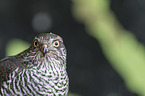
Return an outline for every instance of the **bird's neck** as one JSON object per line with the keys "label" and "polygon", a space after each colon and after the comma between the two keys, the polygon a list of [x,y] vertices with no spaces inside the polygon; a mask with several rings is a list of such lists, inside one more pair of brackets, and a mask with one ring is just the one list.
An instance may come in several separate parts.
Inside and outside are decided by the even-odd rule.
{"label": "bird's neck", "polygon": [[61,74],[61,71],[65,71],[66,69],[64,65],[66,62],[62,60],[63,59],[57,57],[57,59],[53,57],[55,56],[51,55],[46,55],[45,57],[41,54],[43,53],[37,52],[33,52],[30,48],[26,50],[18,55],[18,56],[23,58],[24,65],[26,69],[33,70],[35,70],[39,72],[43,73],[47,74],[45,73],[49,73],[53,72],[52,73],[57,75]]}

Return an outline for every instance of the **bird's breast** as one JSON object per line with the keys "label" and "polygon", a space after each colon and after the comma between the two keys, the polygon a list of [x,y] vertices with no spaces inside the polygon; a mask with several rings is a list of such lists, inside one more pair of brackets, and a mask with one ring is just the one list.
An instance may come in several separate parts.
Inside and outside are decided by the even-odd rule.
{"label": "bird's breast", "polygon": [[38,86],[41,90],[45,91],[44,90],[48,93],[53,93],[51,94],[55,93],[63,95],[66,94],[66,93],[68,89],[68,82],[69,84],[68,77],[66,71],[61,71],[57,73],[52,72],[54,71],[50,71],[46,73],[44,73],[38,72],[33,70],[33,73],[32,71],[30,72],[31,76],[31,79],[33,80],[29,80],[34,82],[32,83],[38,84],[35,86]]}
{"label": "bird's breast", "polygon": [[26,95],[36,96],[49,94],[47,95],[53,95],[55,94],[65,96],[66,93],[67,95],[68,89],[68,79],[66,71],[59,71],[60,75],[52,73],[54,72],[48,71],[46,73],[42,71],[43,72],[37,71],[39,70],[23,69],[17,68],[15,71],[10,74],[9,73],[9,77],[8,81],[7,81],[3,83],[3,87],[1,87],[0,92],[1,90],[1,95],[21,95],[19,96]]}

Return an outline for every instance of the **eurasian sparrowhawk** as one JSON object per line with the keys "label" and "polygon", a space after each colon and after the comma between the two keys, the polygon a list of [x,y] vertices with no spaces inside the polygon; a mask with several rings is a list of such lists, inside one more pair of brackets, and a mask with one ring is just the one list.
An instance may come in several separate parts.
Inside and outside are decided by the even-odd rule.
{"label": "eurasian sparrowhawk", "polygon": [[66,70],[66,50],[61,37],[55,34],[49,33],[42,33],[34,38],[32,45],[27,49],[19,54],[15,56],[11,56],[3,59],[0,62],[0,95],[5,96],[17,96],[40,96],[38,95],[45,96],[66,96],[68,92],[69,79]]}

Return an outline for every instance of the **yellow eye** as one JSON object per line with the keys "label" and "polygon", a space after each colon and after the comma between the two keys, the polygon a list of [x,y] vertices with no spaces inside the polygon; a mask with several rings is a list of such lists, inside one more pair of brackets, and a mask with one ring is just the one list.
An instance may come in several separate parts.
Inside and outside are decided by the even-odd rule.
{"label": "yellow eye", "polygon": [[59,47],[59,41],[54,41],[53,44],[54,47]]}
{"label": "yellow eye", "polygon": [[39,45],[38,41],[36,39],[34,42],[34,47],[38,47]]}

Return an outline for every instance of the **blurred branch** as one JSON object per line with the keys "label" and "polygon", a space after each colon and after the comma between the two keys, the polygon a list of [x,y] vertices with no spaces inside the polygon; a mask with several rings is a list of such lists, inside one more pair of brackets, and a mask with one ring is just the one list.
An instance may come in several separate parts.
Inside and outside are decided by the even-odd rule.
{"label": "blurred branch", "polygon": [[124,79],[130,90],[131,90],[142,96],[142,95],[145,96],[145,74],[144,76],[145,70],[145,49],[143,45],[138,42],[133,34],[130,33],[121,26],[116,19],[109,7],[110,7],[109,0],[73,0],[73,13],[75,18],[79,21],[85,24],[87,31],[88,29],[89,34],[96,38],[100,43],[102,47],[104,53],[108,59],[111,63],[113,67],[117,70]]}

